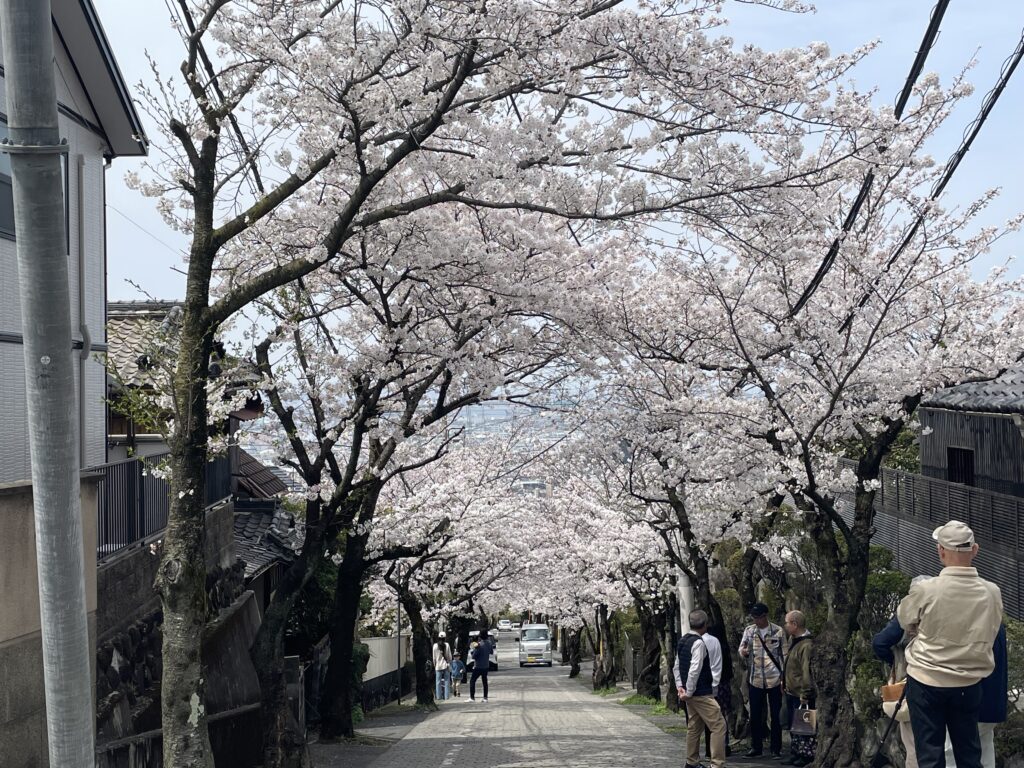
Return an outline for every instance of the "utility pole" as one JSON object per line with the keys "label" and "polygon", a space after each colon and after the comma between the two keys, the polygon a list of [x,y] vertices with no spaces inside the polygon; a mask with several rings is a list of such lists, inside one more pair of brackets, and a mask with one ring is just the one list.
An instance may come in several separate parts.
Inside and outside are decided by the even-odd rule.
{"label": "utility pole", "polygon": [[9,138],[0,148],[11,155],[15,228],[23,328],[27,399],[49,755],[49,764],[63,768],[91,768],[94,764],[94,717],[84,577],[76,407],[73,373],[69,277],[66,251],[61,156],[68,148],[59,138],[50,0],[0,0],[0,31],[2,37]]}

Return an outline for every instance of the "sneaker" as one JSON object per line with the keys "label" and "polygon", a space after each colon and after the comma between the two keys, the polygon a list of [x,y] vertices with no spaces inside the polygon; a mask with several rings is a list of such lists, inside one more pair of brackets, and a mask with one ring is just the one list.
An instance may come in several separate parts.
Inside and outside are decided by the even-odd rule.
{"label": "sneaker", "polygon": [[753,749],[748,750],[744,755],[745,758],[756,758],[762,756],[762,750],[758,749]]}
{"label": "sneaker", "polygon": [[487,703],[488,701],[487,697],[484,697],[482,700],[483,703]]}
{"label": "sneaker", "polygon": [[771,760],[780,760],[784,757],[783,756],[780,752],[772,752],[769,757],[768,759]]}

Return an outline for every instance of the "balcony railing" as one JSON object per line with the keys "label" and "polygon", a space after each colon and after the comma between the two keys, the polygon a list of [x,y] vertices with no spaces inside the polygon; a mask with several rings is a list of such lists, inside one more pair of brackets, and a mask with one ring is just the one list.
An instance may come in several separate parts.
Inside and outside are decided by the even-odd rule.
{"label": "balcony railing", "polygon": [[[101,561],[163,530],[167,525],[170,503],[169,483],[153,472],[168,455],[162,455],[124,460],[90,468],[104,476],[99,486],[97,557]],[[211,506],[231,495],[231,468],[230,457],[226,455],[215,458],[207,466],[204,499],[205,506]]]}

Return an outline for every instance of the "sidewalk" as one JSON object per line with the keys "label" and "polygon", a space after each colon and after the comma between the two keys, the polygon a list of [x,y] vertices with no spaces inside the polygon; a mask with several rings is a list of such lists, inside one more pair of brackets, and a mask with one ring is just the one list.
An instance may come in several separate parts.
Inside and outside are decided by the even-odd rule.
{"label": "sidewalk", "polygon": [[[653,706],[649,704],[622,704],[635,694],[635,690],[626,682],[619,682],[615,693],[598,696],[592,693],[592,662],[584,662],[581,666],[581,673],[576,679],[596,698],[615,703],[620,707],[636,715],[678,741],[678,753],[685,763],[685,749],[687,730],[687,720],[682,712],[674,713],[661,706]],[[742,756],[749,748],[749,739],[739,740],[730,739],[731,754],[726,761],[729,768],[782,768],[778,760],[748,759]],[[783,754],[788,756],[788,744],[784,742]],[[706,746],[702,738],[701,752],[705,754]],[[705,759],[703,764],[708,765],[709,761]]]}
{"label": "sidewalk", "polygon": [[631,765],[646,768],[679,768],[684,758],[679,740],[621,706],[588,692],[580,683],[568,679],[568,668],[520,669],[506,667],[491,676],[490,702],[472,702],[466,696],[440,703],[439,710],[425,715],[418,713],[384,713],[378,717],[372,716],[358,729],[363,738],[400,739],[395,743],[315,744],[311,749],[315,768],[514,768],[624,768]]}

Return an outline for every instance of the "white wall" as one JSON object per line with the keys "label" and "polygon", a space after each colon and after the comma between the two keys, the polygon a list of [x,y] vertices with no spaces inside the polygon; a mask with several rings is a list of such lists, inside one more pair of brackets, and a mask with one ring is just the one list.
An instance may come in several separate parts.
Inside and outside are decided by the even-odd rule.
{"label": "white wall", "polygon": [[[80,288],[85,300],[84,319],[94,344],[105,344],[106,289],[104,231],[104,145],[100,136],[62,113],[59,119],[61,135],[68,139],[69,269],[71,305],[68,309],[74,340],[82,341],[79,316]],[[0,482],[27,480],[30,474],[25,406],[23,348],[20,343],[0,340]],[[80,396],[83,404],[82,467],[104,463],[106,453],[105,374],[102,363],[94,352],[81,361],[80,350],[74,350],[76,383],[84,375],[84,387]],[[0,237],[0,334],[22,334],[15,242]],[[57,80],[59,99],[69,110],[86,111],[86,120],[95,121],[75,75],[58,45],[57,59],[62,71]],[[79,274],[79,243],[83,246],[84,277]],[[6,114],[6,98],[0,77],[0,102]]]}
{"label": "white wall", "polygon": [[[360,638],[360,642],[367,644],[370,649],[370,658],[363,679],[367,681],[395,671],[398,666],[397,651],[398,637],[373,637],[371,638]],[[402,652],[402,665],[411,658],[411,637],[403,634],[401,638]]]}

